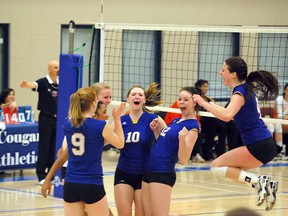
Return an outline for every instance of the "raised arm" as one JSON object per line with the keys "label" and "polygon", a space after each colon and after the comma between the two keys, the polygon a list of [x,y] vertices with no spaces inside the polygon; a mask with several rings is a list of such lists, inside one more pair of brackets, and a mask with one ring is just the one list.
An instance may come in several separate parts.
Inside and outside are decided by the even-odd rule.
{"label": "raised arm", "polygon": [[20,87],[22,88],[26,88],[33,89],[37,87],[37,86],[36,82],[31,82],[23,81],[20,83]]}
{"label": "raised arm", "polygon": [[224,107],[219,106],[213,103],[206,102],[200,95],[193,94],[193,100],[208,111],[218,118],[223,121],[228,122],[233,119],[233,118],[239,111],[243,105],[244,105],[245,101],[242,95],[238,94],[231,95],[230,102],[226,108]]}
{"label": "raised arm", "polygon": [[150,122],[150,127],[154,134],[156,140],[157,140],[162,129],[167,126],[164,120],[159,116],[158,117],[158,118],[153,119],[151,123]]}
{"label": "raised arm", "polygon": [[126,107],[126,103],[122,102],[120,105],[116,110],[115,107],[112,111],[112,115],[114,120],[113,125],[113,126],[106,124],[102,134],[105,139],[105,141],[107,141],[114,146],[118,148],[123,148],[124,146],[124,136],[123,129],[121,123],[120,117]]}

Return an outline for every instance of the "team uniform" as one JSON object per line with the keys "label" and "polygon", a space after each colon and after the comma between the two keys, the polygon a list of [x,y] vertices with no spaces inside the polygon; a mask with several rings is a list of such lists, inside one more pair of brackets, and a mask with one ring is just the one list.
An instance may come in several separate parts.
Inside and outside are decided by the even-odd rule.
{"label": "team uniform", "polygon": [[120,149],[120,154],[117,166],[115,173],[114,184],[115,185],[122,183],[131,185],[135,189],[133,190],[141,189],[142,175],[144,172],[145,164],[148,156],[150,152],[151,148],[155,141],[154,134],[150,127],[150,123],[153,119],[158,118],[158,115],[146,112],[144,112],[138,120],[137,122],[133,122],[128,113],[127,115],[121,116],[121,122],[125,138],[125,143],[124,148]]}
{"label": "team uniform", "polygon": [[72,126],[69,120],[65,121],[63,128],[67,140],[68,152],[68,163],[64,186],[64,194],[63,199],[67,202],[75,202],[82,201],[88,204],[94,203],[102,199],[106,194],[104,187],[103,180],[102,154],[104,143],[104,137],[102,136],[102,132],[107,122],[101,120],[97,120],[92,118],[87,118],[81,127]]}
{"label": "team uniform", "polygon": [[147,183],[156,182],[165,184],[170,185],[172,188],[176,181],[175,164],[177,163],[178,159],[179,140],[178,135],[179,131],[186,127],[188,131],[193,130],[197,131],[199,134],[199,125],[197,119],[193,119],[181,120],[181,118],[175,118],[169,126],[163,128],[156,142],[152,148],[149,157],[148,157],[145,169],[145,173],[143,177],[143,181]]}
{"label": "team uniform", "polygon": [[245,100],[245,104],[241,108],[238,113],[234,116],[234,120],[239,130],[244,145],[246,145],[249,151],[253,156],[264,164],[268,163],[270,161],[277,155],[277,151],[275,142],[270,132],[267,127],[261,118],[259,110],[257,97],[254,93],[250,92],[245,84],[237,85],[233,90],[233,94],[239,94],[243,96]]}
{"label": "team uniform", "polygon": [[39,130],[39,138],[38,157],[36,167],[36,173],[39,181],[44,180],[47,174],[45,170],[48,168],[48,172],[53,164],[55,160],[56,136],[56,129],[57,121],[56,117],[57,111],[58,87],[58,79],[55,85],[48,74],[46,77],[38,79],[34,83],[36,84],[36,88],[31,90],[38,92],[38,102],[37,109],[40,111],[39,116],[38,128]]}

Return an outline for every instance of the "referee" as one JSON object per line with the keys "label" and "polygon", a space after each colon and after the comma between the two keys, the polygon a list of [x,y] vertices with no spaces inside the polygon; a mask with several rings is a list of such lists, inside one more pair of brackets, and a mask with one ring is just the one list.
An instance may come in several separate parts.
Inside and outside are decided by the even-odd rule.
{"label": "referee", "polygon": [[56,136],[56,128],[57,122],[56,118],[57,108],[58,88],[59,78],[58,80],[59,68],[59,61],[50,61],[48,64],[48,75],[33,82],[29,82],[23,81],[20,85],[21,88],[28,88],[38,92],[38,102],[37,109],[40,111],[39,116],[38,124],[39,134],[39,138],[38,157],[36,167],[36,172],[38,179],[40,185],[42,185],[46,176],[53,164],[55,160]]}

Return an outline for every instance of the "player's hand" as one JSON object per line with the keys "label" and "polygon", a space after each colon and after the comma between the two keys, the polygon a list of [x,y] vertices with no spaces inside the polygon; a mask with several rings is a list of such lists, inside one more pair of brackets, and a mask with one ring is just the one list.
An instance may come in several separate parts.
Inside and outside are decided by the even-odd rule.
{"label": "player's hand", "polygon": [[201,96],[197,94],[193,94],[192,97],[192,98],[194,102],[199,104],[201,107],[205,101]]}
{"label": "player's hand", "polygon": [[121,102],[121,103],[117,108],[113,108],[112,111],[112,115],[114,119],[116,118],[120,118],[121,115],[124,111],[126,107],[126,103],[125,102]]}
{"label": "player's hand", "polygon": [[183,127],[182,130],[179,131],[178,135],[179,139],[183,139],[184,138],[185,140],[186,136],[190,133],[189,132],[186,127]]}
{"label": "player's hand", "polygon": [[153,119],[150,123],[150,126],[151,130],[156,130],[157,129],[159,125],[159,121],[158,118]]}
{"label": "player's hand", "polygon": [[51,189],[51,182],[46,180],[45,180],[41,188],[41,193],[43,197],[47,198],[47,195],[50,195]]}

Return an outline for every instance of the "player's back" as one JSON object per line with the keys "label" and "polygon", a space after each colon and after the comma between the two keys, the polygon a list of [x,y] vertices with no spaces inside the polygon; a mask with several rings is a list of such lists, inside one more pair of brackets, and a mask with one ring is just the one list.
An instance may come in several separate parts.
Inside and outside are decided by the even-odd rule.
{"label": "player's back", "polygon": [[103,184],[102,154],[104,143],[104,138],[102,135],[103,130],[107,122],[101,120],[97,120],[92,118],[87,118],[81,127],[72,127],[70,122],[66,121],[64,124],[63,129],[66,136],[68,147],[68,164],[66,176],[64,181],[76,183],[99,184]]}

